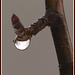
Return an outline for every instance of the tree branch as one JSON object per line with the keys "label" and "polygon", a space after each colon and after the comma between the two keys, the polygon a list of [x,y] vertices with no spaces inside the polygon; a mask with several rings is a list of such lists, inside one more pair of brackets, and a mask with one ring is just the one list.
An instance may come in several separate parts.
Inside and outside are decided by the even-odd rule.
{"label": "tree branch", "polygon": [[68,29],[68,26],[66,20],[64,11],[63,0],[45,0],[46,2],[46,10],[53,7],[54,8],[61,14],[62,14],[62,17],[57,20],[55,24],[49,25],[51,26],[51,30],[54,41],[55,46],[58,59],[60,71],[60,75],[73,75],[73,51],[70,37]]}
{"label": "tree branch", "polygon": [[46,11],[45,16],[44,16],[35,23],[30,26],[31,27],[25,28],[24,27],[20,22],[19,18],[15,15],[12,16],[12,22],[14,30],[17,35],[17,36],[16,40],[20,40],[21,41],[29,39],[33,36],[31,35],[36,35],[36,34],[47,26],[49,26],[51,30],[55,46],[58,60],[59,63],[60,75],[73,75],[73,53],[72,46],[69,33],[68,28],[68,27],[65,16],[64,12],[63,1],[64,0],[45,0],[46,4]]}
{"label": "tree branch", "polygon": [[17,34],[17,36],[16,40],[22,41],[25,40],[29,39],[33,36],[31,35],[36,35],[36,34],[47,26],[49,25],[50,27],[50,24],[54,24],[57,19],[57,17],[60,17],[59,13],[55,10],[55,9],[51,8],[50,9],[46,11],[45,16],[43,16],[40,20],[39,18],[37,22],[30,25],[30,27],[26,28],[24,28],[24,27],[21,23],[18,17],[14,14],[13,15],[11,21],[12,21],[12,25],[16,34]]}

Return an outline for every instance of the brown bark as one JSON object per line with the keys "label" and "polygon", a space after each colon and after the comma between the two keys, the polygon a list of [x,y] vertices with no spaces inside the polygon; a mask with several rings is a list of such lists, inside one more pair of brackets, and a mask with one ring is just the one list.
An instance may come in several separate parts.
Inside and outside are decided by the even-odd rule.
{"label": "brown bark", "polygon": [[58,61],[59,63],[60,75],[73,75],[73,53],[72,46],[69,34],[68,27],[65,17],[63,4],[63,0],[45,0],[46,2],[46,10],[50,9],[48,8],[53,8],[57,10],[61,15],[61,18],[60,18],[56,21],[57,22],[51,25],[49,26],[51,26],[51,30],[54,42],[56,50]]}
{"label": "brown bark", "polygon": [[47,26],[49,26],[51,30],[55,46],[58,60],[59,64],[59,67],[60,75],[73,75],[73,53],[72,46],[69,34],[68,27],[65,16],[63,4],[63,0],[45,0],[46,6],[46,11],[45,16],[44,16],[35,23],[33,24],[31,24],[31,26],[27,28],[24,28],[22,24],[20,22],[19,18],[15,15],[12,16],[12,22],[14,30],[17,35],[17,36],[16,40],[20,40],[21,41],[29,39],[33,36],[31,35],[36,35],[36,34]]}

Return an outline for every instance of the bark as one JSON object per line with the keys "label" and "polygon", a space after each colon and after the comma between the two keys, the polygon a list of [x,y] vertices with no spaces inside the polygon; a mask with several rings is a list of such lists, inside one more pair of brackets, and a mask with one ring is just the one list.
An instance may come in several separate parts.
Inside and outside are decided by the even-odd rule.
{"label": "bark", "polygon": [[47,26],[49,26],[51,30],[55,46],[56,51],[59,64],[59,67],[60,75],[73,75],[73,53],[72,44],[70,38],[69,32],[68,30],[68,26],[66,20],[64,11],[63,0],[45,0],[46,6],[46,11],[45,16],[44,16],[35,23],[33,24],[31,24],[31,26],[27,28],[24,28],[24,27],[21,23],[19,19],[16,15],[13,15],[11,20],[12,20],[13,27],[15,32],[17,35],[16,41],[17,40],[23,41],[31,38],[33,36],[31,35],[36,35],[36,34]]}
{"label": "bark", "polygon": [[60,13],[61,17],[62,18],[59,18],[56,22],[56,23],[50,25],[50,27],[52,34],[55,46],[58,60],[59,63],[60,75],[73,75],[73,53],[72,46],[69,33],[68,28],[68,27],[65,17],[64,9],[63,4],[63,0],[45,0],[46,2],[46,10],[48,10],[50,8],[54,8],[55,9]]}

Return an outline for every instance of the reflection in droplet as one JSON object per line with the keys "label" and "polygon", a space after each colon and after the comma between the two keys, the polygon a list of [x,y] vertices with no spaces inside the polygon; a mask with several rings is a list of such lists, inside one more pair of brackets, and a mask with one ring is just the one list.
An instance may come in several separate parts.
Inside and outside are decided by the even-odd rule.
{"label": "reflection in droplet", "polygon": [[17,41],[16,40],[15,45],[19,50],[23,50],[27,49],[30,43],[30,39],[29,39],[25,41]]}

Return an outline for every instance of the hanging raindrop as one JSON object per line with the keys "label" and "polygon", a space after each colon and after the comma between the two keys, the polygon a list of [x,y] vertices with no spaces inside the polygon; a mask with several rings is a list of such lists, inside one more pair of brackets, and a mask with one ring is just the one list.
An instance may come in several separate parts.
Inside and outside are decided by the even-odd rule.
{"label": "hanging raindrop", "polygon": [[29,39],[25,41],[20,41],[16,40],[15,43],[16,48],[17,48],[22,51],[23,50],[25,50],[29,47],[30,43],[30,39]]}

